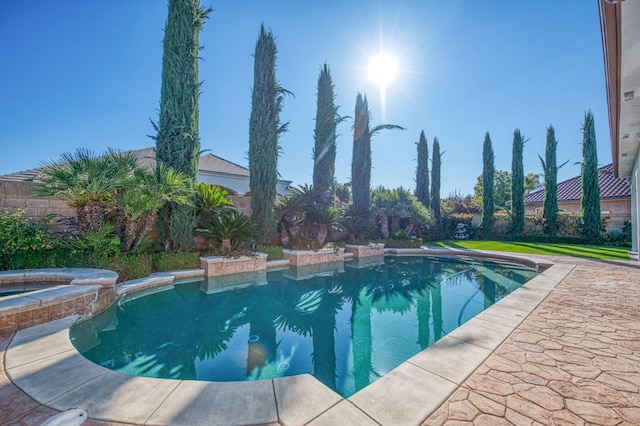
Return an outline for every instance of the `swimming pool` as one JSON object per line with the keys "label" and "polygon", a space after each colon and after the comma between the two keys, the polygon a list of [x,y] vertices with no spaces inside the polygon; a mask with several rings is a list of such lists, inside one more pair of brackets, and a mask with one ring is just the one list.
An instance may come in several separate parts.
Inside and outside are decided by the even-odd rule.
{"label": "swimming pool", "polygon": [[476,315],[537,274],[534,270],[520,266],[476,260],[437,259],[430,257],[389,257],[384,263],[362,268],[351,268],[347,262],[344,272],[332,272],[302,280],[289,278],[287,271],[267,273],[268,285],[256,285],[211,293],[207,281],[194,281],[164,288],[143,297],[125,298],[105,312],[71,329],[71,341],[85,357],[105,367],[130,375],[183,379],[226,381],[266,379],[309,372],[329,387],[347,398]]}

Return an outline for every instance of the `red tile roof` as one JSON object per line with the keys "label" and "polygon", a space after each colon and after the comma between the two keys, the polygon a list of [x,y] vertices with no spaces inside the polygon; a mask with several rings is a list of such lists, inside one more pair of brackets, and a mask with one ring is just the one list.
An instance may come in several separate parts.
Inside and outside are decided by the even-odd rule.
{"label": "red tile roof", "polygon": [[[600,189],[600,199],[623,198],[631,197],[631,185],[630,178],[615,178],[613,171],[613,165],[610,164],[598,169],[599,174],[598,178]],[[567,201],[579,201],[581,198],[581,176],[577,176],[557,184],[558,202]],[[544,188],[527,194],[524,198],[525,204],[542,203],[544,199]]]}

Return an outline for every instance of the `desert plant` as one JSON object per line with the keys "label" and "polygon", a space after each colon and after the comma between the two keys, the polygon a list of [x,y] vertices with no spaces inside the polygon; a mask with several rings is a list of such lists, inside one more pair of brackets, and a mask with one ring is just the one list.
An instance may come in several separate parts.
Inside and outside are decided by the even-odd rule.
{"label": "desert plant", "polygon": [[247,215],[235,211],[215,216],[209,221],[202,224],[202,227],[197,229],[195,233],[216,239],[221,246],[223,253],[227,254],[234,250],[238,249],[241,243],[251,241],[257,233],[256,226]]}
{"label": "desert plant", "polygon": [[178,172],[159,162],[155,172],[150,172],[140,169],[136,169],[134,183],[127,191],[123,191],[117,195],[118,209],[116,224],[116,230],[122,241],[124,251],[135,251],[140,247],[151,230],[156,219],[158,210],[170,203],[175,206],[191,204],[192,189],[188,178],[184,173]]}
{"label": "desert plant", "polygon": [[36,196],[55,196],[66,200],[70,206],[77,209],[79,223],[81,231],[97,231],[105,224],[105,214],[114,197],[118,192],[125,191],[131,186],[131,178],[137,168],[136,158],[130,153],[122,153],[109,148],[102,156],[84,148],[79,148],[73,153],[63,153],[58,161],[43,162],[43,169],[38,177],[39,183],[35,191]]}
{"label": "desert plant", "polygon": [[211,185],[204,182],[201,182],[194,186],[197,220],[198,223],[209,220],[215,215],[222,214],[233,209],[233,203],[227,191],[216,185]]}

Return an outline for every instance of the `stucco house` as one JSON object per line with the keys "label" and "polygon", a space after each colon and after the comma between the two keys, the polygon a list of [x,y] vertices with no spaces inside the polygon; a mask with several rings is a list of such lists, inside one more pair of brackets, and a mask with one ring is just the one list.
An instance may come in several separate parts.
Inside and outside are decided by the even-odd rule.
{"label": "stucco house", "polygon": [[[629,178],[621,178],[614,176],[612,163],[598,169],[598,181],[600,188],[600,200],[601,216],[605,221],[607,231],[620,231],[626,222],[631,221],[631,183]],[[582,192],[580,175],[557,184],[558,202],[558,209],[575,213],[581,213],[581,198]],[[525,212],[535,212],[543,208],[544,188],[530,193],[524,196]]]}
{"label": "stucco house", "polygon": [[638,191],[640,184],[640,0],[598,0],[601,28],[609,121],[614,175],[618,177],[631,177],[631,208],[632,242],[631,255],[637,259],[640,240],[639,216],[640,202]]}

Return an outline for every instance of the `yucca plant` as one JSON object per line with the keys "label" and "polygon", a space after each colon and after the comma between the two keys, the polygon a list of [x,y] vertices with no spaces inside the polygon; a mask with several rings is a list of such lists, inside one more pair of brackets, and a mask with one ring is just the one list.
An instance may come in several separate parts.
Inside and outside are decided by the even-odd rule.
{"label": "yucca plant", "polygon": [[255,225],[247,215],[234,211],[211,217],[212,219],[203,223],[201,228],[197,229],[195,233],[216,239],[221,245],[223,252],[227,254],[234,250],[238,249],[241,243],[250,241],[257,235],[257,229]]}

